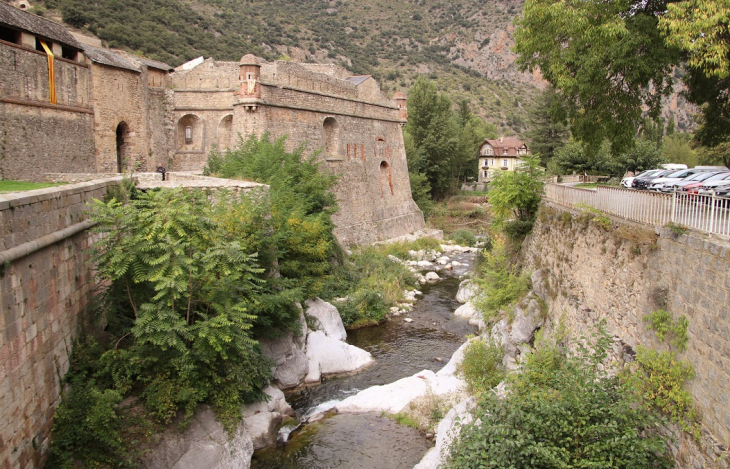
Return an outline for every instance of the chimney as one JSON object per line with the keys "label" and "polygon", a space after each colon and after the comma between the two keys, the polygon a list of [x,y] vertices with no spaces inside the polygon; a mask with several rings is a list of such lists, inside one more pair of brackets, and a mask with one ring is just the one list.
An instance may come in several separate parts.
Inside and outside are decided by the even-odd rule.
{"label": "chimney", "polygon": [[500,143],[503,143],[504,139],[503,137],[500,137]]}

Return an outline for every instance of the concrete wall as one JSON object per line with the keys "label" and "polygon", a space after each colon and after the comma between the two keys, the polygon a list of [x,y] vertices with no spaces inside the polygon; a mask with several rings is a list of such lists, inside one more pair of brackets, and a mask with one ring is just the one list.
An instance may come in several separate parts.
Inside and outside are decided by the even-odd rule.
{"label": "concrete wall", "polygon": [[[83,231],[42,248],[30,243],[44,241],[43,237],[84,223],[86,203],[93,198],[103,199],[109,186],[118,182],[107,180],[25,192],[14,195],[0,195],[0,257],[3,261],[0,271],[0,394],[0,466],[9,468],[22,467],[39,467],[42,455],[49,443],[53,415],[61,392],[60,379],[69,369],[69,352],[80,321],[80,315],[90,300],[93,283],[91,264],[85,251],[90,245],[91,235]],[[6,263],[12,249],[19,250],[24,248],[31,253]]]}
{"label": "concrete wall", "polygon": [[543,206],[530,239],[524,248],[526,264],[530,269],[547,268],[555,296],[550,303],[551,311],[565,312],[567,322],[583,332],[605,318],[608,330],[633,348],[640,344],[656,348],[660,346],[652,331],[647,330],[643,316],[662,307],[676,317],[683,315],[689,320],[689,343],[683,357],[693,364],[696,376],[689,385],[695,405],[700,413],[705,432],[700,447],[684,437],[676,448],[681,467],[728,467],[716,461],[723,452],[730,459],[730,367],[730,243],[692,232],[677,237],[666,227],[655,233],[653,227],[640,226],[616,219],[612,228],[606,230],[574,215],[569,218],[564,210]]}

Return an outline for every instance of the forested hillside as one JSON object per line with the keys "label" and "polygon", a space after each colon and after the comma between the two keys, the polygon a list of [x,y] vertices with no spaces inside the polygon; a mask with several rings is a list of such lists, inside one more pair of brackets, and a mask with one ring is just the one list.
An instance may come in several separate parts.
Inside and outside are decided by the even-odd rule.
{"label": "forested hillside", "polygon": [[467,98],[478,113],[507,133],[525,131],[527,110],[541,82],[538,77],[518,72],[514,64],[511,20],[521,11],[522,0],[275,0],[269,1],[247,0],[43,0],[33,3],[32,12],[64,21],[70,25],[98,36],[110,47],[126,49],[176,66],[201,55],[222,60],[237,60],[245,53],[253,53],[269,59],[290,58],[297,61],[340,63],[355,74],[370,74],[378,79],[386,92],[406,91],[420,74],[436,82],[440,91],[447,91],[455,103]]}

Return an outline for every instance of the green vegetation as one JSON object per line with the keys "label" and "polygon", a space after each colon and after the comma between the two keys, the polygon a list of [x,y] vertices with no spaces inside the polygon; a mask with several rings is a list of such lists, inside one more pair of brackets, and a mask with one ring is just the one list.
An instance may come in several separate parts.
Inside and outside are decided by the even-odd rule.
{"label": "green vegetation", "polygon": [[37,189],[41,189],[50,187],[54,187],[66,184],[64,183],[37,183],[21,181],[7,180],[0,180],[0,194],[5,193],[12,192],[25,191]]}
{"label": "green vegetation", "polygon": [[661,147],[654,141],[642,139],[637,139],[632,142],[632,147],[619,153],[613,151],[609,142],[605,141],[591,154],[583,144],[576,142],[572,142],[559,149],[550,163],[549,169],[555,174],[569,174],[573,172],[606,175],[617,177],[622,177],[628,170],[636,173],[650,169],[654,169],[666,161]]}
{"label": "green vegetation", "polygon": [[472,230],[465,228],[461,228],[449,234],[448,238],[456,244],[463,246],[475,246],[477,242],[477,238]]}
{"label": "green vegetation", "polygon": [[525,134],[531,154],[540,156],[541,164],[547,167],[557,151],[567,143],[569,133],[565,113],[565,104],[560,94],[552,87],[547,87],[536,99],[533,106],[530,110],[528,119],[528,129]]}
{"label": "green vegetation", "polygon": [[686,226],[681,224],[677,224],[672,222],[668,222],[665,226],[670,229],[670,230],[675,237],[675,238],[688,233],[690,229]]}
{"label": "green vegetation", "polygon": [[501,236],[496,236],[493,241],[491,249],[482,252],[482,257],[476,273],[475,281],[482,293],[474,299],[475,308],[483,312],[485,322],[488,324],[498,317],[501,311],[522,298],[529,291],[529,279],[527,275],[520,273],[519,268],[512,260],[505,241]]}
{"label": "green vegetation", "polygon": [[689,323],[684,315],[680,316],[676,321],[672,319],[671,314],[664,310],[660,309],[652,312],[648,315],[644,315],[644,321],[648,323],[648,329],[653,330],[660,341],[664,342],[667,337],[671,337],[671,345],[680,351],[684,351],[688,340],[687,329]]}
{"label": "green vegetation", "polygon": [[497,172],[491,183],[488,198],[495,220],[498,224],[503,222],[511,215],[521,221],[532,221],[536,215],[540,200],[543,184],[542,178],[543,170],[538,166],[539,160],[533,156],[523,159],[524,163],[514,171]]}
{"label": "green vegetation", "polygon": [[602,364],[612,340],[602,329],[586,346],[576,342],[576,353],[568,353],[567,349],[554,342],[542,344],[523,361],[522,372],[509,375],[510,393],[500,398],[489,392],[481,394],[475,417],[479,423],[463,426],[460,435],[453,446],[447,467],[460,468],[502,467],[525,468],[585,467],[644,468],[669,468],[674,466],[664,438],[653,429],[661,421],[645,408],[635,406],[628,388],[617,378],[605,370]]}
{"label": "green vegetation", "polygon": [[581,209],[581,218],[587,219],[592,222],[599,226],[605,230],[609,230],[612,226],[612,222],[610,218],[603,212],[599,210],[594,207],[581,203],[576,206]]}
{"label": "green vegetation", "polygon": [[[584,144],[588,154],[595,155],[607,139],[613,154],[620,154],[635,145],[634,136],[645,113],[658,124],[663,98],[671,93],[676,79],[681,78],[687,88],[686,99],[701,107],[702,119],[695,135],[697,142],[708,147],[717,147],[728,142],[730,135],[729,76],[730,49],[725,32],[730,24],[730,8],[711,0],[693,0],[635,3],[618,1],[596,2],[542,0],[529,0],[525,2],[523,15],[517,22],[515,37],[519,65],[525,70],[540,70],[544,78],[564,95],[573,136]],[[730,162],[727,151],[710,152],[721,161]]]}
{"label": "green vegetation", "polygon": [[506,371],[502,363],[504,353],[502,348],[484,339],[475,339],[469,343],[465,349],[463,361],[458,365],[458,372],[467,383],[470,393],[474,395],[480,395],[489,391],[502,381],[506,375]]}

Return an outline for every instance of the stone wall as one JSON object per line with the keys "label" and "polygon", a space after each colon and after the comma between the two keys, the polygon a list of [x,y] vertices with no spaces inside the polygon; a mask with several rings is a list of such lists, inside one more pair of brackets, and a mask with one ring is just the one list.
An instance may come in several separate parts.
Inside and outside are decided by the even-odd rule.
{"label": "stone wall", "polygon": [[0,133],[0,179],[21,179],[41,181],[44,173],[51,171],[85,171],[94,166],[93,155],[93,118],[88,106],[89,70],[86,65],[62,59],[55,60],[57,105],[49,103],[47,61],[46,54],[7,43],[0,42]]}
{"label": "stone wall", "polygon": [[68,371],[71,346],[81,320],[80,316],[90,299],[93,286],[92,269],[86,251],[92,240],[87,231],[70,234],[84,225],[86,203],[93,198],[103,198],[109,186],[117,183],[120,178],[12,194],[0,195],[0,344],[0,419],[0,459],[2,467],[40,467],[43,453],[48,447],[53,415],[61,392],[60,378]]}
{"label": "stone wall", "polygon": [[94,134],[96,154],[96,171],[101,172],[117,172],[117,128],[121,124],[124,130],[124,148],[122,152],[122,165],[139,165],[138,169],[147,170],[149,151],[148,126],[146,106],[147,102],[146,96],[147,84],[139,72],[93,63],[92,100],[95,118]]}
{"label": "stone wall", "polygon": [[[640,344],[655,348],[660,347],[652,331],[647,330],[643,316],[662,307],[676,317],[683,315],[689,320],[689,343],[683,357],[693,364],[696,375],[689,385],[695,405],[701,416],[704,432],[700,447],[683,437],[675,448],[681,467],[727,467],[730,445],[730,243],[695,232],[675,236],[668,228],[655,229],[616,219],[608,230],[561,208],[542,207],[531,237],[523,248],[528,269],[544,268],[548,270],[554,296],[549,305],[551,311],[565,312],[567,323],[584,332],[604,318],[608,330],[633,348]],[[717,461],[723,452],[726,458],[724,464]]]}
{"label": "stone wall", "polygon": [[396,107],[370,104],[360,101],[265,85],[262,89],[262,103],[255,112],[244,109],[245,105],[234,105],[234,132],[243,135],[269,133],[273,140],[286,135],[289,150],[304,144],[306,153],[320,151],[318,158],[324,168],[336,174],[338,179],[335,191],[340,209],[333,218],[336,226],[335,233],[340,242],[346,245],[369,243],[403,235],[422,228],[424,224],[423,215],[412,199],[401,126]]}

